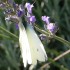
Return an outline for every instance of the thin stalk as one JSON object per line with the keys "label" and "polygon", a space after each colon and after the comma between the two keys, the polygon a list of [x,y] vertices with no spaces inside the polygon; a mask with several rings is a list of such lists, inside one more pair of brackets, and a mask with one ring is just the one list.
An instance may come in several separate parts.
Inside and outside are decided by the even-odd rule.
{"label": "thin stalk", "polygon": [[12,36],[16,38],[17,40],[18,38],[18,36],[17,36],[4,28],[1,26],[0,25],[0,29]]}
{"label": "thin stalk", "polygon": [[4,38],[10,39],[11,38],[3,34],[0,34],[0,39],[1,37]]}
{"label": "thin stalk", "polygon": [[53,61],[45,64],[41,67],[40,68],[39,70],[42,70],[47,67],[52,63],[58,60],[66,55],[70,53],[70,49],[66,51],[55,58],[54,57]]}

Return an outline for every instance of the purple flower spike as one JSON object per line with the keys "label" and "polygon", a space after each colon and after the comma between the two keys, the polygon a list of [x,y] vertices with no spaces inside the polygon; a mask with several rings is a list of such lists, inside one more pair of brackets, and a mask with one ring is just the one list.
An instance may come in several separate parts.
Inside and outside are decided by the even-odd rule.
{"label": "purple flower spike", "polygon": [[35,16],[31,16],[29,19],[29,20],[31,23],[35,23],[36,19]]}
{"label": "purple flower spike", "polygon": [[25,6],[25,8],[27,8],[28,13],[32,13],[32,9],[34,6],[29,3],[26,3]]}
{"label": "purple flower spike", "polygon": [[46,21],[46,25],[47,24],[51,23],[49,21],[49,17],[48,16],[46,17],[47,16],[42,16],[42,19],[45,23]]}

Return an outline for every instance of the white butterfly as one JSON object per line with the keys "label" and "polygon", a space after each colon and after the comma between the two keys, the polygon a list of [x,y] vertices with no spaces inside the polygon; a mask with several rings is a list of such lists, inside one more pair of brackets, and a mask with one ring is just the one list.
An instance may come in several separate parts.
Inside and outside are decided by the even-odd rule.
{"label": "white butterfly", "polygon": [[20,31],[19,35],[19,39],[21,52],[23,60],[24,66],[25,68],[27,65],[27,63],[30,64],[34,65],[33,66],[33,67],[37,64],[37,60],[41,62],[45,62],[47,60],[47,56],[43,45],[38,37],[36,33],[30,24],[27,25],[26,32],[24,27],[23,24],[20,23],[19,26],[19,33]]}

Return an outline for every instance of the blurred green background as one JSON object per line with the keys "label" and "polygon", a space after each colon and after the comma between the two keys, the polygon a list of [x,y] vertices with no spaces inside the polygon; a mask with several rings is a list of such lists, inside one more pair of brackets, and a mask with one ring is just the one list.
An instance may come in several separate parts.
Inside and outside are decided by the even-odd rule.
{"label": "blurred green background", "polygon": [[[34,3],[33,14],[36,16],[37,22],[36,24],[42,28],[43,28],[43,24],[44,24],[41,19],[41,16],[44,15],[49,16],[51,18],[51,22],[56,22],[59,28],[59,29],[56,34],[58,36],[68,41],[70,41],[70,22],[69,24],[70,20],[70,0],[19,0],[15,0],[16,3],[21,4],[23,1],[24,5],[26,2],[30,2],[31,4]],[[0,70],[22,70],[22,69],[24,70],[23,67],[21,56],[18,39],[18,32],[20,32],[16,29],[15,24],[12,24],[5,21],[5,18],[3,13],[1,9],[0,12]],[[48,39],[47,37],[45,41],[42,41],[45,47],[47,55],[48,55],[48,61],[46,62],[52,62],[53,58],[57,57],[60,54],[64,52],[69,49],[68,47],[59,41],[58,41],[54,39],[51,39],[48,43]],[[70,54],[67,54],[67,55],[55,62],[51,63],[50,67],[47,69],[45,70],[70,70]],[[35,3],[33,2],[35,1]],[[11,34],[12,33],[14,34]]]}

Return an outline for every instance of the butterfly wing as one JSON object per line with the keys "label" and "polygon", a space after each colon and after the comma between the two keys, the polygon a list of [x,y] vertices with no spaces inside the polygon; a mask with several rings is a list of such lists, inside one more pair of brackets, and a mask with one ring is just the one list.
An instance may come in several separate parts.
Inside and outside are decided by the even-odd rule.
{"label": "butterfly wing", "polygon": [[32,63],[30,50],[28,41],[26,32],[24,27],[22,23],[19,23],[19,41],[21,53],[22,58],[23,58],[24,67],[28,66],[27,65],[27,63],[30,64]]}
{"label": "butterfly wing", "polygon": [[32,26],[28,24],[27,27],[27,29],[26,30],[29,43],[30,47],[31,55],[32,60],[32,64],[35,65],[37,64],[37,60],[41,61],[42,62],[43,62],[47,60],[47,56],[43,45],[38,37],[36,33],[32,27]]}

